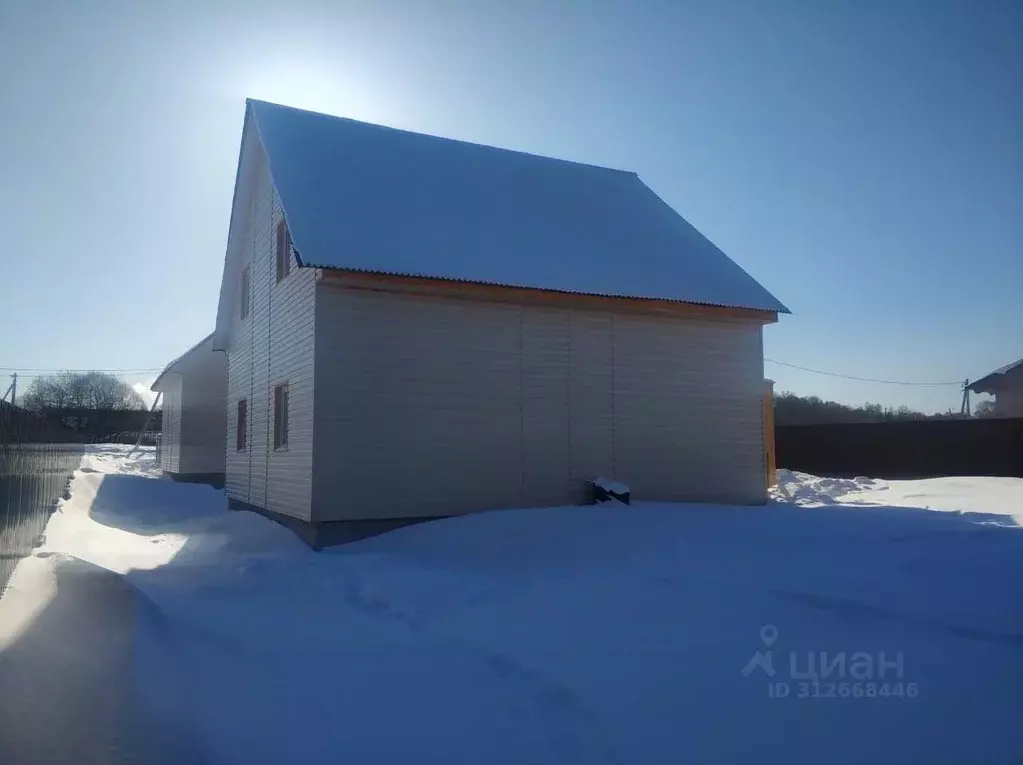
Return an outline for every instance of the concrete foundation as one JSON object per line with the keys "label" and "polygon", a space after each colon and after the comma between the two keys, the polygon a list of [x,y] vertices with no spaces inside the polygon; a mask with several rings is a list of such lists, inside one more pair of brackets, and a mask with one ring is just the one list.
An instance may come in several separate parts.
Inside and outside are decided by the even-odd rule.
{"label": "concrete foundation", "polygon": [[258,513],[288,528],[314,550],[347,543],[374,536],[407,526],[439,519],[444,516],[433,517],[339,521],[312,523],[273,512],[261,507],[233,499],[229,499],[229,507],[233,510],[245,510]]}
{"label": "concrete foundation", "polygon": [[223,489],[225,485],[225,473],[177,473],[165,472],[164,474],[168,476],[176,482],[207,484],[219,490]]}

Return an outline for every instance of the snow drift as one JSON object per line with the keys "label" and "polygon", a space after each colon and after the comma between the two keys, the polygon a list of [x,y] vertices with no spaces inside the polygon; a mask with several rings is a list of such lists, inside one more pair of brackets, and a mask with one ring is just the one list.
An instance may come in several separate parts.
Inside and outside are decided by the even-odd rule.
{"label": "snow drift", "polygon": [[[846,481],[783,473],[777,499],[766,507],[634,504],[495,512],[413,526],[316,555],[282,528],[250,513],[229,513],[219,492],[146,477],[147,468],[108,449],[75,476],[72,496],[51,520],[44,557],[24,561],[0,605],[0,624],[10,624],[11,604],[38,601],[40,567],[48,568],[51,591],[75,591],[79,609],[63,616],[44,602],[0,655],[0,684],[11,650],[32,668],[26,705],[0,712],[0,761],[42,742],[73,741],[66,754],[115,751],[122,761],[221,763],[335,762],[522,763],[834,762],[1013,762],[1023,753],[1023,612],[1023,536],[1015,515],[1023,505],[1023,481],[981,478],[910,482]],[[82,662],[59,657],[71,645],[95,662],[68,695],[61,675]],[[62,628],[88,624],[92,636],[83,644]],[[85,689],[102,679],[106,693],[88,698]],[[76,704],[91,725],[74,724]],[[39,623],[52,637],[40,642]]]}

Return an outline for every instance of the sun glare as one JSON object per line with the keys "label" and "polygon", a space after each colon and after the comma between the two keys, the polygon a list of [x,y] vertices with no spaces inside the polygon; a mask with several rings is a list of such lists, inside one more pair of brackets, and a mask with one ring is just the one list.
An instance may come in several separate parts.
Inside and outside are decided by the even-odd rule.
{"label": "sun glare", "polygon": [[335,115],[373,121],[382,119],[382,115],[368,95],[366,89],[356,85],[337,68],[330,66],[316,66],[302,62],[290,62],[251,70],[239,79],[237,95]]}

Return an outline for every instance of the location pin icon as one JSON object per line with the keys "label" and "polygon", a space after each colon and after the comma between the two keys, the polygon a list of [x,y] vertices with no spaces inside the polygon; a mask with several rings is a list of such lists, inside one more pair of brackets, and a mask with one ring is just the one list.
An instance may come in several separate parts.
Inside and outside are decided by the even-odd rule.
{"label": "location pin icon", "polygon": [[778,630],[776,626],[768,624],[761,627],[760,634],[761,639],[766,646],[769,647],[777,640],[778,634]]}

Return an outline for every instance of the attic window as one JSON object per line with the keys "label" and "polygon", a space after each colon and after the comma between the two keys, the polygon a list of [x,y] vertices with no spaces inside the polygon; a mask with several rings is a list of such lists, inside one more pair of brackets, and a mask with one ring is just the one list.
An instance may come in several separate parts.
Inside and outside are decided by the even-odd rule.
{"label": "attic window", "polygon": [[245,267],[241,275],[240,290],[240,318],[244,319],[248,316],[250,309],[250,287],[251,275],[249,267]]}
{"label": "attic window", "polygon": [[290,272],[290,256],[292,244],[290,234],[287,227],[286,221],[282,218],[277,225],[276,248],[276,273],[277,283],[280,283]]}

